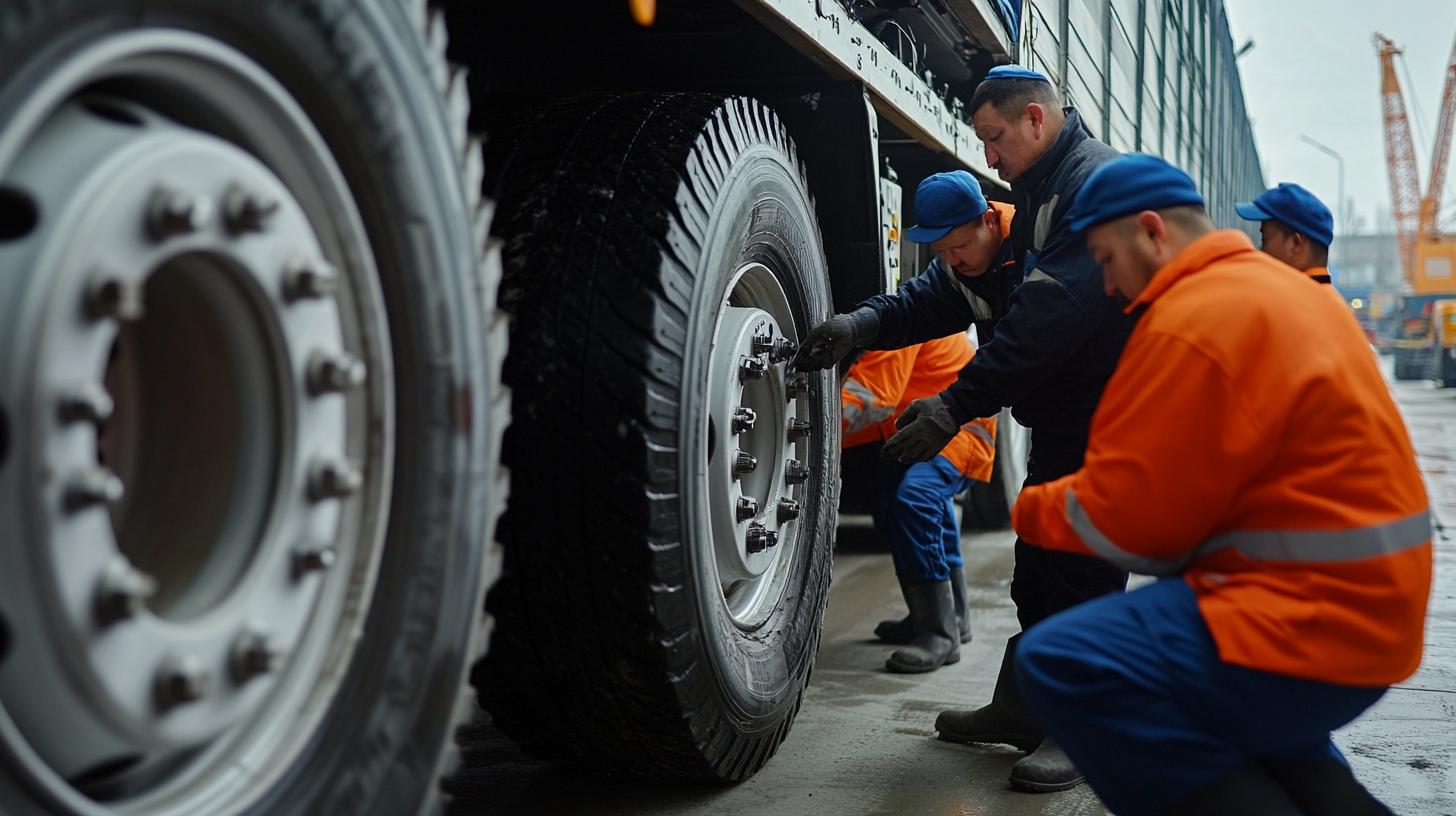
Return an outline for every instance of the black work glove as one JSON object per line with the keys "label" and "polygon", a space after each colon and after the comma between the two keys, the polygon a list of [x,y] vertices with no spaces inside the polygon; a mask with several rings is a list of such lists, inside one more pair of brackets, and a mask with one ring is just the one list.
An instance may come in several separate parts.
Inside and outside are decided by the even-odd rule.
{"label": "black work glove", "polygon": [[835,315],[815,326],[807,335],[789,364],[790,368],[802,371],[815,371],[833,367],[857,348],[873,340],[878,331],[878,319],[872,309],[862,308],[851,313]]}
{"label": "black work glove", "polygon": [[960,427],[952,417],[948,408],[942,399],[937,395],[913,400],[895,423],[898,430],[883,446],[881,453],[884,458],[907,464],[928,461],[938,454],[959,432]]}

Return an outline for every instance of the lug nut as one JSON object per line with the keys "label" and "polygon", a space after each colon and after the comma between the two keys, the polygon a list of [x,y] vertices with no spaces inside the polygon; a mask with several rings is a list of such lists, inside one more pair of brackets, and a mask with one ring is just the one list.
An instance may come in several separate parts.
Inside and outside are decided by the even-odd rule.
{"label": "lug nut", "polygon": [[733,467],[733,472],[735,476],[740,476],[747,473],[753,472],[757,466],[757,459],[753,455],[741,450],[736,451]]}
{"label": "lug nut", "polygon": [[235,236],[251,233],[263,232],[281,206],[277,201],[266,200],[246,190],[240,185],[232,185],[224,196],[223,216],[225,225],[229,232]]}
{"label": "lug nut", "polygon": [[808,391],[808,381],[806,376],[802,374],[795,374],[785,379],[785,391],[788,399],[795,399]]}
{"label": "lug nut", "polygon": [[127,564],[109,572],[101,580],[98,587],[94,608],[97,621],[103,626],[135,617],[143,610],[147,601],[156,594],[157,584],[155,580]]}
{"label": "lug nut", "polygon": [[751,519],[758,514],[759,506],[758,501],[750,497],[739,496],[737,500],[736,509],[737,521],[745,521]]}
{"label": "lug nut", "polygon": [[786,463],[784,479],[787,485],[795,485],[806,481],[810,474],[809,468],[804,464],[796,460],[790,459]]}
{"label": "lug nut", "polygon": [[95,281],[88,288],[85,301],[85,312],[91,320],[110,319],[121,321],[134,321],[140,319],[144,313],[143,285],[138,281],[125,280],[114,276],[106,276]]}
{"label": "lug nut", "polygon": [[752,340],[752,353],[757,355],[770,353],[773,349],[775,344],[772,334],[772,330],[765,327],[764,331],[755,334]]}
{"label": "lug nut", "polygon": [[339,393],[354,389],[363,384],[366,378],[367,369],[363,362],[357,358],[346,354],[336,355],[322,352],[318,352],[311,356],[307,368],[307,386],[310,393],[315,396],[331,393]]}
{"label": "lug nut", "polygon": [[99,383],[87,383],[60,397],[58,411],[60,420],[65,423],[87,422],[99,426],[109,420],[114,409],[114,403],[108,392]]}
{"label": "lug nut", "polygon": [[293,262],[285,271],[283,281],[283,293],[286,300],[290,302],[307,299],[319,299],[329,297],[337,291],[338,283],[338,274],[332,265],[320,259],[306,259]]}
{"label": "lug nut", "polygon": [[739,407],[735,409],[732,421],[732,429],[735,434],[741,434],[750,430],[754,427],[756,420],[756,412],[751,409],[744,407]]}
{"label": "lug nut", "polygon": [[294,552],[293,565],[294,577],[297,578],[309,573],[323,571],[329,569],[336,562],[336,551],[331,547],[321,546],[300,549]]}
{"label": "lug nut", "polygon": [[353,464],[343,459],[329,459],[315,463],[309,472],[308,487],[308,496],[315,501],[344,498],[358,491],[363,481],[361,473]]}
{"label": "lug nut", "polygon": [[778,534],[774,531],[766,529],[763,525],[753,524],[748,528],[746,539],[746,549],[751,554],[758,553],[776,545],[778,541]]}
{"label": "lug nut", "polygon": [[120,479],[109,470],[103,467],[97,467],[78,476],[69,483],[64,491],[63,503],[67,511],[75,512],[95,506],[119,501],[124,495],[124,486]]}
{"label": "lug nut", "polygon": [[739,372],[740,381],[746,382],[747,381],[761,379],[767,372],[768,366],[766,362],[756,357],[743,356],[740,361]]}
{"label": "lug nut", "polygon": [[787,437],[789,441],[794,441],[801,440],[808,437],[812,428],[811,424],[806,420],[794,418],[790,420],[787,431]]}
{"label": "lug nut", "polygon": [[275,642],[264,634],[256,632],[248,632],[239,637],[233,648],[230,660],[230,669],[235,682],[241,685],[254,678],[275,672],[280,668],[283,660],[283,651]]}
{"label": "lug nut", "polygon": [[163,710],[200,700],[207,692],[210,682],[209,676],[195,657],[185,656],[168,659],[159,670],[156,676],[155,691],[157,706]]}
{"label": "lug nut", "polygon": [[206,202],[196,196],[177,190],[162,188],[154,192],[148,205],[146,225],[148,234],[155,241],[162,241],[172,237],[196,232],[204,226],[208,215]]}
{"label": "lug nut", "polygon": [[779,338],[773,342],[772,349],[768,352],[771,361],[775,363],[785,362],[793,357],[797,350],[797,344],[786,338]]}
{"label": "lug nut", "polygon": [[781,499],[778,504],[778,520],[782,523],[798,518],[801,512],[801,506],[798,502],[791,499]]}

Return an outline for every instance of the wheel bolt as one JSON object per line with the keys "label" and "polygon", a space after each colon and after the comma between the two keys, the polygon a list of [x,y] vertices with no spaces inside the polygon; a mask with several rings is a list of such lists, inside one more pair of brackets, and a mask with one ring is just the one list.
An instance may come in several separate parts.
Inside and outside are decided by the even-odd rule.
{"label": "wheel bolt", "polygon": [[173,657],[164,663],[156,675],[155,693],[158,707],[164,710],[175,706],[198,701],[206,694],[210,683],[209,676],[195,656]]}
{"label": "wheel bolt", "polygon": [[806,376],[802,374],[796,374],[785,379],[785,389],[787,398],[792,399],[796,398],[808,391],[808,381]]}
{"label": "wheel bolt", "polygon": [[111,416],[114,409],[113,400],[104,387],[96,383],[88,383],[62,396],[59,401],[58,411],[60,420],[65,423],[85,422],[97,425],[105,423]]}
{"label": "wheel bolt", "polygon": [[781,363],[790,360],[797,350],[797,344],[786,338],[780,338],[774,341],[773,346],[769,353],[770,360],[775,363]]}
{"label": "wheel bolt", "polygon": [[339,393],[354,389],[363,384],[366,378],[367,370],[363,362],[357,358],[346,354],[336,355],[317,351],[310,359],[307,368],[307,386],[310,393],[315,396],[331,393]]}
{"label": "wheel bolt", "polygon": [[343,459],[329,459],[316,462],[310,470],[308,485],[308,496],[315,501],[344,498],[358,491],[362,484],[362,475],[353,464]]}
{"label": "wheel bolt", "polygon": [[761,333],[755,334],[752,340],[752,350],[753,354],[757,355],[770,353],[774,349],[775,344],[771,329],[766,329]]}
{"label": "wheel bolt", "polygon": [[767,372],[768,364],[757,357],[743,356],[740,361],[739,371],[740,381],[747,381],[761,379]]}
{"label": "wheel bolt", "polygon": [[137,281],[124,280],[114,276],[107,276],[99,279],[90,285],[87,291],[85,303],[85,312],[91,320],[110,319],[121,321],[134,321],[140,319],[144,313],[143,285]]}
{"label": "wheel bolt", "polygon": [[254,678],[275,672],[281,667],[283,659],[283,651],[272,639],[261,633],[249,632],[240,636],[233,647],[230,659],[230,669],[235,682],[241,685]]}
{"label": "wheel bolt", "polygon": [[172,189],[162,188],[153,193],[148,207],[146,224],[148,233],[154,241],[162,241],[172,237],[196,232],[204,226],[208,214],[206,202],[191,194]]}
{"label": "wheel bolt", "polygon": [[786,461],[785,474],[785,483],[788,485],[795,485],[806,481],[810,474],[809,468],[803,463],[792,459]]}
{"label": "wheel bolt", "polygon": [[738,521],[745,521],[750,519],[757,515],[759,508],[758,501],[750,497],[741,496],[737,498],[736,510],[736,514]]}
{"label": "wheel bolt", "polygon": [[120,479],[109,470],[103,467],[97,467],[76,477],[65,488],[63,502],[67,511],[75,512],[95,506],[119,501],[124,495],[124,486]]}
{"label": "wheel bolt", "polygon": [[781,523],[793,520],[799,517],[801,510],[801,506],[798,502],[791,499],[781,499],[778,504],[778,518]]}
{"label": "wheel bolt", "polygon": [[283,282],[283,293],[286,300],[290,302],[307,299],[319,299],[329,297],[337,291],[338,283],[337,271],[330,264],[320,259],[307,259],[294,262],[285,270]]}
{"label": "wheel bolt", "polygon": [[788,440],[793,441],[801,440],[808,437],[812,428],[811,423],[806,420],[797,418],[790,419],[787,431],[787,436]]}
{"label": "wheel bolt", "polygon": [[748,528],[746,539],[746,549],[751,554],[761,552],[776,545],[778,541],[778,535],[775,531],[769,530],[760,524],[753,524]]}
{"label": "wheel bolt", "polygon": [[157,585],[155,580],[127,564],[104,575],[99,584],[94,606],[97,621],[103,626],[135,617],[144,609],[146,602],[156,593]]}
{"label": "wheel bolt", "polygon": [[735,456],[733,471],[735,476],[740,476],[747,473],[753,472],[757,466],[757,459],[753,455],[741,450],[737,450]]}
{"label": "wheel bolt", "polygon": [[744,407],[739,407],[735,409],[732,421],[732,429],[735,434],[741,434],[750,430],[754,427],[756,420],[756,412],[751,409]]}
{"label": "wheel bolt", "polygon": [[332,547],[320,546],[296,550],[293,557],[293,569],[295,578],[314,572],[320,572],[328,569],[336,562],[336,552]]}
{"label": "wheel bolt", "polygon": [[280,207],[278,201],[266,200],[248,191],[239,185],[233,185],[224,196],[223,216],[225,225],[229,232],[236,236],[264,231]]}

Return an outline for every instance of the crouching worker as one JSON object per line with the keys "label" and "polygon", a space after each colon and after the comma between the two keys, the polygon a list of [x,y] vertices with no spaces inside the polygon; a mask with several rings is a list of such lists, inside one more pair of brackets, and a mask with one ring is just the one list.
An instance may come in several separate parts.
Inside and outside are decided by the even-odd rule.
{"label": "crouching worker", "polygon": [[[969,480],[989,481],[994,457],[995,418],[967,422],[940,453],[928,461],[911,464],[885,463],[874,515],[876,533],[888,546],[909,613],[903,620],[883,621],[874,632],[883,641],[904,646],[892,654],[886,664],[890,672],[925,673],[959,660],[959,646],[971,640],[971,624],[966,601],[965,574],[952,498],[969,487]],[[844,447],[884,441],[896,433],[896,422],[913,400],[936,395],[951,385],[975,353],[966,335],[961,333],[896,350],[867,352],[850,369],[842,388]]]}
{"label": "crouching worker", "polygon": [[1139,319],[1094,415],[1084,465],[1072,475],[1024,489],[1012,519],[1021,539],[1052,550],[1096,555],[1126,570],[1167,577],[1130,593],[1099,598],[1051,617],[1027,632],[1017,653],[1017,674],[1027,703],[1111,810],[1122,816],[1146,814],[1388,814],[1355,779],[1329,736],[1414,672],[1420,661],[1432,559],[1428,501],[1407,432],[1357,323],[1337,299],[1310,299],[1303,275],[1255,249],[1241,232],[1214,230],[1191,178],[1159,158],[1128,155],[1099,168],[1085,183],[1069,217],[1103,271],[1109,294],[1121,294]]}

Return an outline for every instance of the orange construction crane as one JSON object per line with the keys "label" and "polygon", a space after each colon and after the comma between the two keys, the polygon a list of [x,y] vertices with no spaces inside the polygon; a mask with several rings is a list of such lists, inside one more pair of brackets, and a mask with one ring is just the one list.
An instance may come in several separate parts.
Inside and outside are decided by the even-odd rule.
{"label": "orange construction crane", "polygon": [[1456,116],[1456,42],[1453,47],[1447,68],[1431,164],[1431,178],[1427,193],[1422,197],[1410,124],[1394,64],[1394,57],[1403,52],[1392,40],[1376,32],[1373,42],[1381,61],[1382,73],[1381,95],[1388,171],[1402,269],[1406,280],[1415,282],[1417,278],[1416,259],[1418,245],[1441,240],[1439,214],[1453,133],[1453,120]]}

